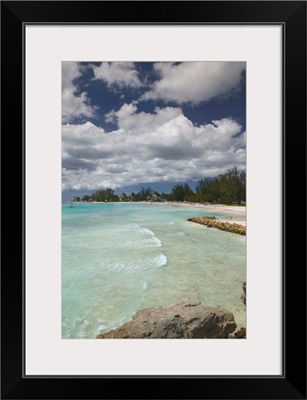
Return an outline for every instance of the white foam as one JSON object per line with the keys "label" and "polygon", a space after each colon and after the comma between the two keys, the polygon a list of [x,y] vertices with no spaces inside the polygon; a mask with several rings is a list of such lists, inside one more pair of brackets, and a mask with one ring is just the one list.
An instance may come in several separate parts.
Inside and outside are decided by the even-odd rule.
{"label": "white foam", "polygon": [[129,241],[123,244],[122,247],[125,248],[130,248],[149,247],[161,247],[162,245],[161,241],[156,237],[154,236],[148,239],[144,239],[136,241]]}
{"label": "white foam", "polygon": [[161,267],[167,264],[167,258],[163,253],[155,257],[144,259],[138,259],[127,261],[128,260],[123,261],[111,262],[113,263],[108,262],[103,266],[113,272],[120,272],[124,271],[130,273],[134,273],[138,271],[144,271]]}
{"label": "white foam", "polygon": [[156,237],[154,236],[153,238],[149,240],[150,245],[151,244],[155,247],[161,247],[162,245],[161,241]]}
{"label": "white foam", "polygon": [[173,234],[175,235],[173,236],[183,237],[187,235],[183,232],[177,232]]}
{"label": "white foam", "polygon": [[186,234],[183,232],[175,232],[173,233],[167,233],[166,236],[171,237],[186,237]]}
{"label": "white foam", "polygon": [[143,289],[146,290],[147,290],[148,287],[147,282],[144,282],[143,285]]}
{"label": "white foam", "polygon": [[121,229],[120,231],[122,232],[129,233],[134,232],[140,235],[147,235],[154,236],[154,233],[150,230],[135,223],[136,224],[131,225],[130,227]]}
{"label": "white foam", "polygon": [[150,226],[157,227],[161,227],[166,226],[175,225],[175,222],[174,221],[164,222],[152,222],[151,220],[150,225]]}
{"label": "white foam", "polygon": [[138,234],[143,235],[147,235],[154,236],[154,233],[150,230],[144,227],[139,227],[136,231]]}
{"label": "white foam", "polygon": [[156,268],[157,268],[167,265],[167,257],[163,254],[161,254],[157,257],[155,257],[154,261]]}
{"label": "white foam", "polygon": [[99,325],[96,330],[95,332],[95,336],[99,335],[101,332],[102,331],[106,329],[108,327],[104,325]]}

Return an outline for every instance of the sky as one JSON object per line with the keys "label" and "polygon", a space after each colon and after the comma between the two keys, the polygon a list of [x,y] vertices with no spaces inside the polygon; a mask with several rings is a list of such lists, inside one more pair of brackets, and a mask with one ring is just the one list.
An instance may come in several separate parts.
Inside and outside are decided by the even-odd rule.
{"label": "sky", "polygon": [[174,184],[187,182],[194,189],[200,178],[214,177],[236,165],[239,170],[245,170],[246,154],[246,64],[242,62],[62,62],[62,185],[63,197],[71,192],[75,195],[90,193],[98,189],[113,188],[116,194],[138,192],[143,187],[149,187],[160,192],[169,193]]}

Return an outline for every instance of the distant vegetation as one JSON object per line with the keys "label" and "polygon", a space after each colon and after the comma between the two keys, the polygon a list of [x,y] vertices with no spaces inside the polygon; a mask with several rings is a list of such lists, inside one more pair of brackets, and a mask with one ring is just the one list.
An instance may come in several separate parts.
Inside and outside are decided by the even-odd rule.
{"label": "distant vegetation", "polygon": [[116,195],[113,189],[110,188],[99,190],[89,196],[87,195],[81,198],[75,196],[73,201],[98,202],[116,202],[120,201],[125,202],[151,201],[155,202],[168,201],[172,201],[200,203],[223,203],[230,204],[234,203],[239,204],[246,201],[246,171],[238,172],[237,167],[235,166],[224,173],[212,179],[206,178],[200,179],[194,192],[187,183],[176,184],[169,194],[161,193],[153,190],[149,187],[146,188],[142,187],[140,191],[136,193],[133,192],[129,195],[123,192],[121,196]]}

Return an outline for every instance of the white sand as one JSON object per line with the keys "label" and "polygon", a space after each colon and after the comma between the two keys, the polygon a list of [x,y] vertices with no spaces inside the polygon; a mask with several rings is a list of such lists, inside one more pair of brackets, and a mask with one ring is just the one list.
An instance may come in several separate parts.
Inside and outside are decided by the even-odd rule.
{"label": "white sand", "polygon": [[224,204],[218,205],[207,205],[195,203],[185,203],[171,202],[166,203],[169,205],[184,207],[200,208],[202,209],[215,210],[223,212],[228,212],[234,214],[240,215],[241,216],[245,216],[246,214],[246,206],[236,206],[222,205]]}
{"label": "white sand", "polygon": [[231,213],[231,214],[240,215],[241,217],[245,217],[245,219],[241,220],[237,220],[232,218],[230,219],[219,219],[219,221],[224,222],[228,222],[232,224],[237,224],[242,226],[246,226],[246,206],[241,206],[217,205],[207,205],[195,203],[185,203],[169,202],[166,204],[170,205],[184,207],[198,208],[202,209],[215,210],[222,212]]}

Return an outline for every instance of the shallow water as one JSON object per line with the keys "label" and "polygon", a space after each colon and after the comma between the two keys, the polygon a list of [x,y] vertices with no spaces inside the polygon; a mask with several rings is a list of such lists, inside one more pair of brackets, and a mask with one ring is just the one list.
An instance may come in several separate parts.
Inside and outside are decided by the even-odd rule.
{"label": "shallow water", "polygon": [[246,326],[245,307],[239,298],[242,292],[242,282],[246,280],[246,237],[209,228],[187,221],[187,217],[211,215],[224,218],[226,214],[215,210],[206,210],[156,204],[87,204],[77,203],[74,208],[68,208],[68,204],[62,204],[62,338],[94,338],[98,334],[108,331],[128,321],[137,310],[148,307],[167,306],[186,300],[199,301],[206,306],[225,308],[233,312],[238,326]]}

